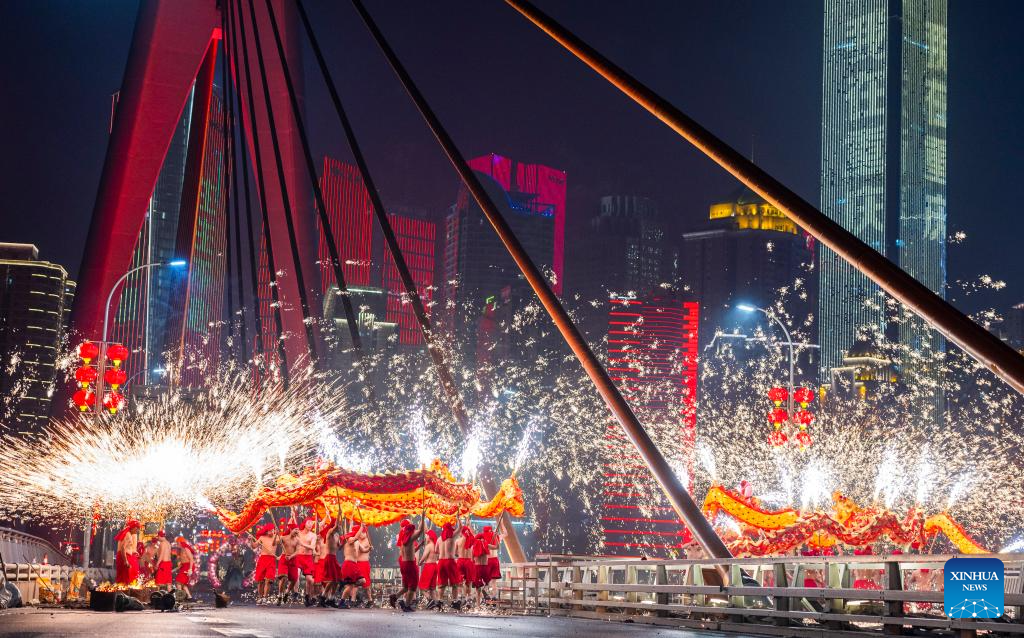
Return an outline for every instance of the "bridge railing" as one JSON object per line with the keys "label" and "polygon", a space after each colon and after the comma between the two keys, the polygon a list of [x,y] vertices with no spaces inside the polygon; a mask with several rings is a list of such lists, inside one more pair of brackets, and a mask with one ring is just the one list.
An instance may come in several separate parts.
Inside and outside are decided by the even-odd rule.
{"label": "bridge railing", "polygon": [[553,556],[540,556],[532,562],[504,565],[497,590],[499,604],[514,611],[769,635],[825,636],[847,631],[865,635],[898,635],[906,629],[922,631],[956,631],[968,636],[978,631],[1024,634],[1023,554],[992,555],[1005,562],[1005,616],[1000,619],[950,619],[943,614],[943,565],[951,556],[894,555],[833,557],[788,557],[752,559],[642,560]]}
{"label": "bridge railing", "polygon": [[[35,563],[5,563],[4,577],[17,587],[25,604],[30,604],[43,598],[45,593],[59,592],[59,599],[66,599],[72,574],[82,569],[64,565],[47,565]],[[103,568],[87,568],[85,572],[85,582],[93,580],[97,583],[113,580],[114,574],[113,569]],[[45,585],[41,585],[40,579],[44,579]],[[43,591],[49,587],[50,592]]]}
{"label": "bridge railing", "polygon": [[41,563],[45,561],[51,564],[58,564],[71,565],[70,559],[51,543],[45,539],[14,529],[0,527],[0,554],[6,562],[34,562]]}

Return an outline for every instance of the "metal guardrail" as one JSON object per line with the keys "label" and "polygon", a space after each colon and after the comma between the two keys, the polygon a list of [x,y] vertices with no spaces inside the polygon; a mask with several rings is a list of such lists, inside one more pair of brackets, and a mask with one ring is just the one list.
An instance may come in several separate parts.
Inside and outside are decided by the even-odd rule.
{"label": "metal guardrail", "polygon": [[[25,604],[31,604],[41,598],[39,578],[47,579],[52,590],[59,591],[62,599],[66,597],[72,573],[82,569],[64,565],[45,565],[30,563],[5,563],[6,570],[3,575],[8,582],[14,583],[20,592]],[[85,570],[85,582],[92,580],[97,583],[114,580],[114,570],[107,568],[89,568]]]}
{"label": "metal guardrail", "polygon": [[0,527],[0,555],[8,562],[28,562],[41,563],[45,561],[51,564],[62,565],[71,565],[71,560],[55,546],[47,540],[15,529]]}
{"label": "metal guardrail", "polygon": [[900,635],[906,630],[946,635],[975,636],[979,631],[1024,636],[1023,554],[995,555],[1005,563],[1005,616],[1000,619],[951,619],[942,614],[943,565],[952,555],[928,556],[906,555],[677,560],[640,560],[555,556],[540,556],[532,562],[503,565],[498,588],[498,604],[513,611],[764,635],[807,636],[861,635],[865,636]]}

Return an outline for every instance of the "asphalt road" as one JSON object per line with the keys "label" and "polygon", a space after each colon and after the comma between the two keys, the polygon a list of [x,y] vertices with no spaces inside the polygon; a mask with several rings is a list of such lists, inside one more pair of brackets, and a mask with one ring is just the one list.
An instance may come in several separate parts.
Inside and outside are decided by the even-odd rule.
{"label": "asphalt road", "polygon": [[95,636],[103,638],[122,636],[166,638],[264,638],[298,636],[305,638],[334,637],[409,638],[415,636],[450,636],[460,638],[516,638],[558,636],[594,638],[644,637],[693,638],[725,635],[717,633],[670,629],[646,625],[605,622],[592,620],[539,617],[441,614],[423,611],[405,614],[388,610],[346,610],[234,606],[227,609],[206,609],[162,614],[152,611],[118,613],[63,610],[23,609],[0,612],[0,636]]}

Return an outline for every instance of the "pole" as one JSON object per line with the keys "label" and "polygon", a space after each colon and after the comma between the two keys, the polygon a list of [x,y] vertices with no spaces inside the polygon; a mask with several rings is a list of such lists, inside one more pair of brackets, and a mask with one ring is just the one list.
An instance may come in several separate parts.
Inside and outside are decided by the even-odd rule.
{"label": "pole", "polygon": [[758,307],[757,310],[761,312],[776,323],[782,330],[789,348],[789,377],[788,400],[788,412],[791,420],[793,417],[793,395],[795,387],[794,384],[794,349],[793,342],[787,328],[776,315],[763,308]]}
{"label": "pole", "polygon": [[591,350],[554,294],[543,275],[530,258],[432,110],[368,13],[360,0],[351,0],[371,34],[470,192],[551,317],[553,322],[577,357],[591,380],[660,485],[674,510],[708,554],[716,558],[729,558],[731,554],[678,478]]}
{"label": "pole", "polygon": [[[431,323],[414,280],[392,226],[353,129],[345,111],[302,2],[298,0],[297,5],[298,11],[329,92],[337,115],[371,201],[373,211],[399,274],[408,299],[418,323],[434,369],[453,416],[465,437],[471,436],[472,427],[460,394],[442,347],[435,344]],[[503,512],[497,520],[511,561],[522,564],[526,559],[515,529],[508,514]],[[485,497],[494,497],[500,487],[487,470],[478,476]]]}
{"label": "pole", "polygon": [[863,273],[882,289],[895,298],[1016,390],[1024,395],[1024,357],[973,321],[950,304],[791,190],[628,73],[613,63],[527,0],[504,0],[512,7],[604,78],[778,209],[816,239]]}

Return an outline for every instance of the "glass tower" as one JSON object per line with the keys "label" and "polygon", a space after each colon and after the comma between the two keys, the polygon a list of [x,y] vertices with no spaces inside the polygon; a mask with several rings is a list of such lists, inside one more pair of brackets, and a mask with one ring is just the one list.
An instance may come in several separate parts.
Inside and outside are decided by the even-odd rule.
{"label": "glass tower", "polygon": [[[946,190],[947,0],[828,0],[824,10],[821,210],[935,292],[943,296],[946,279]],[[823,247],[820,256],[819,334],[822,380],[828,382],[831,369],[839,365],[861,329],[874,329],[914,350],[938,350],[944,347],[942,340],[916,320],[893,325],[878,286],[832,251]]]}

